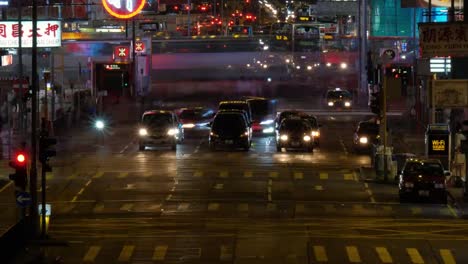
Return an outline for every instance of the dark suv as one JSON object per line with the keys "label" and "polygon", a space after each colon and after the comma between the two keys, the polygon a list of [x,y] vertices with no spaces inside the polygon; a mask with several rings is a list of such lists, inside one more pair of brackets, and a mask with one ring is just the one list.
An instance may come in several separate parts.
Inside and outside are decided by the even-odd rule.
{"label": "dark suv", "polygon": [[314,139],[312,135],[312,130],[308,122],[300,117],[292,117],[283,120],[279,127],[277,131],[276,142],[277,151],[281,152],[282,148],[306,149],[309,152],[313,152],[314,146]]}
{"label": "dark suv", "polygon": [[236,148],[242,148],[247,151],[250,149],[252,136],[248,121],[243,111],[235,110],[231,111],[225,110],[217,113],[211,125],[209,140],[209,145],[211,149],[215,149],[219,146],[224,146]]}
{"label": "dark suv", "polygon": [[406,202],[413,199],[420,198],[431,198],[443,203],[447,203],[447,194],[445,181],[446,177],[450,175],[450,172],[444,170],[442,163],[436,159],[425,159],[409,158],[406,162],[399,176],[399,194],[400,202]]}
{"label": "dark suv", "polygon": [[245,111],[247,113],[249,125],[249,127],[253,120],[252,116],[252,112],[250,106],[247,102],[247,101],[240,100],[237,100],[233,101],[221,101],[219,104],[218,109],[221,110],[229,110],[233,109]]}
{"label": "dark suv", "polygon": [[352,106],[352,96],[350,92],[344,89],[336,88],[335,89],[331,89],[327,91],[326,98],[326,102],[328,107],[331,108],[337,108],[350,109]]}
{"label": "dark suv", "polygon": [[177,144],[182,142],[184,139],[184,131],[181,124],[178,119],[177,115],[173,111],[159,110],[144,111],[140,124],[138,132],[139,136],[139,150],[144,150],[147,146],[151,147],[164,146],[170,146],[172,150],[176,150]]}

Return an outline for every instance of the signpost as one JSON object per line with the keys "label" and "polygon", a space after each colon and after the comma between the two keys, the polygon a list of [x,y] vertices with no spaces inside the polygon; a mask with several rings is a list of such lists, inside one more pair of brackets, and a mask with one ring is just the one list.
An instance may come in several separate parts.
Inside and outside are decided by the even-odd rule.
{"label": "signpost", "polygon": [[23,208],[27,207],[31,204],[32,200],[31,195],[27,192],[18,192],[16,195],[16,200],[17,206]]}
{"label": "signpost", "polygon": [[117,0],[102,0],[103,6],[108,13],[113,16],[117,18],[124,19],[128,19],[138,15],[143,8],[146,4],[146,0],[123,0],[125,1]]}

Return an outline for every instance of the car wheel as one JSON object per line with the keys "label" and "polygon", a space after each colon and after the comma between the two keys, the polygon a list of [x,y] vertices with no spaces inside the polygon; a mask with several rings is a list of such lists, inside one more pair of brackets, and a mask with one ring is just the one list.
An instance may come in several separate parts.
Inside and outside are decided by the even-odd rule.
{"label": "car wheel", "polygon": [[144,151],[146,147],[144,146],[146,145],[141,145],[140,143],[139,147],[139,151]]}

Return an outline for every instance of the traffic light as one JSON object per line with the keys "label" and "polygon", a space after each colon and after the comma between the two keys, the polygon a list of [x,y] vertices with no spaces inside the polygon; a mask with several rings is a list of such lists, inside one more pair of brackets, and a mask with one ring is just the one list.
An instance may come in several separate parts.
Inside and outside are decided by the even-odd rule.
{"label": "traffic light", "polygon": [[380,115],[381,111],[382,103],[381,92],[373,92],[375,93],[371,93],[372,98],[371,99],[370,105],[371,111],[375,114]]}
{"label": "traffic light", "polygon": [[14,181],[16,187],[21,189],[22,191],[26,190],[27,182],[27,164],[28,162],[26,153],[23,151],[18,151],[20,152],[16,153],[13,160],[9,162],[9,166],[15,169],[15,173],[9,175],[9,179]]}
{"label": "traffic light", "polygon": [[123,72],[122,75],[122,87],[124,88],[128,88],[129,86],[129,82],[130,80],[128,72]]}
{"label": "traffic light", "polygon": [[47,136],[48,135],[42,135],[39,140],[39,160],[42,164],[43,168],[48,172],[52,171],[52,169],[48,163],[49,158],[52,157],[56,156],[56,151],[53,147],[57,142],[56,138],[52,138]]}

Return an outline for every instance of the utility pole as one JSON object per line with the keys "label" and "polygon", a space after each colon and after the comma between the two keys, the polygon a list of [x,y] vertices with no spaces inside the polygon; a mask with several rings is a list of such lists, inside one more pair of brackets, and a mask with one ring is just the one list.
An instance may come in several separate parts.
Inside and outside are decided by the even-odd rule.
{"label": "utility pole", "polygon": [[383,147],[383,155],[384,159],[383,161],[384,177],[384,181],[385,183],[388,179],[388,173],[387,168],[388,168],[386,151],[387,149],[387,96],[387,83],[388,79],[386,75],[386,69],[384,68],[383,80],[382,93],[381,91],[382,97],[382,107],[381,111],[382,115],[381,125],[382,129]]}
{"label": "utility pole", "polygon": [[[21,133],[22,140],[25,140],[27,132],[27,127],[25,124],[26,103],[21,99],[20,101],[19,99],[19,126]],[[19,94],[22,95],[23,87],[23,72],[22,49],[22,34],[19,34],[18,39],[18,67],[19,65],[18,73],[18,77],[20,84]],[[20,31],[21,33],[22,25],[22,12],[21,1],[17,1],[18,3],[17,10],[18,8],[18,23],[20,26]]]}
{"label": "utility pole", "polygon": [[188,29],[187,27],[187,36],[190,37],[191,35],[191,18],[190,20],[191,12],[191,0],[187,0],[188,5],[187,16],[188,14],[187,18],[188,18],[187,25]]}
{"label": "utility pole", "polygon": [[38,86],[37,63],[37,0],[32,0],[32,30],[33,34],[32,39],[32,74],[31,78],[32,82],[32,96],[31,101],[32,105],[31,114],[31,159],[30,182],[31,201],[32,200],[30,211],[32,232],[36,237],[38,229],[37,194],[37,181],[36,158],[37,148],[36,144],[37,108],[37,94]]}
{"label": "utility pole", "polygon": [[133,67],[132,85],[132,89],[130,89],[130,95],[131,95],[135,94],[133,92],[136,92],[136,77],[138,72],[137,71],[136,52],[135,50],[136,34],[135,20],[136,19],[132,18],[132,49]]}

